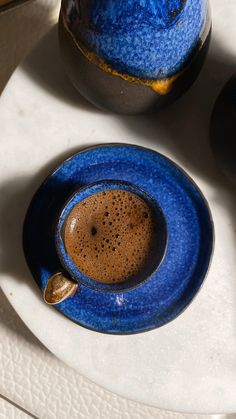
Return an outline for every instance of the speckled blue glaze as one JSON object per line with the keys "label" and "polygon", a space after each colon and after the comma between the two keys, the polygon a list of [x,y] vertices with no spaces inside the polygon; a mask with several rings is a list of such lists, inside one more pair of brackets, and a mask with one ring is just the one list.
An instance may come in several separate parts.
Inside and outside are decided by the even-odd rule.
{"label": "speckled blue glaze", "polygon": [[67,14],[71,28],[76,27],[74,31],[78,39],[82,41],[90,51],[95,53],[114,69],[120,72],[145,79],[158,79],[167,78],[177,73],[184,67],[195,50],[205,28],[208,14],[208,0],[202,0],[93,0],[67,0]]}
{"label": "speckled blue glaze", "polygon": [[100,292],[80,284],[77,294],[56,306],[60,312],[81,325],[97,331],[116,334],[126,334],[142,332],[161,326],[178,316],[190,303],[202,284],[210,262],[213,244],[213,229],[211,217],[207,204],[198,188],[185,173],[165,157],[151,150],[131,145],[104,145],[85,150],[73,156],[61,164],[39,189],[33,199],[27,214],[24,227],[24,252],[31,271],[40,288],[44,289],[48,279],[53,274],[61,270],[61,265],[56,250],[54,233],[55,229],[55,221],[64,204],[77,189],[90,183],[107,179],[122,180],[133,183],[143,190],[159,203],[166,220],[168,231],[168,242],[165,257],[160,267],[147,282],[130,291],[119,293]]}
{"label": "speckled blue glaze", "polygon": [[[152,199],[149,195],[136,186],[124,181],[104,180],[104,181],[91,184],[76,191],[64,206],[58,220],[56,231],[56,245],[59,257],[63,266],[71,275],[74,279],[97,290],[101,290],[113,292],[128,290],[137,286],[145,281],[159,266],[163,258],[165,252],[167,240],[167,228],[163,213],[156,201]],[[73,262],[67,253],[64,244],[63,237],[64,223],[75,205],[94,194],[109,190],[122,190],[130,192],[142,198],[152,209],[155,215],[156,225],[158,232],[158,243],[156,243],[155,258],[150,266],[145,271],[142,275],[138,275],[130,280],[123,283],[111,284],[107,284],[96,281],[82,273]]]}

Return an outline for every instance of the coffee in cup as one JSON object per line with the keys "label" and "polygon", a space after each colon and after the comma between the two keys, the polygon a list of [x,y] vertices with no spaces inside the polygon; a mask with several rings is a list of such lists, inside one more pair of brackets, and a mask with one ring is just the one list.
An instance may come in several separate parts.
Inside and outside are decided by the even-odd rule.
{"label": "coffee in cup", "polygon": [[96,281],[108,284],[112,284],[124,282],[142,273],[148,265],[152,262],[158,243],[158,230],[153,209],[139,196],[126,190],[113,189],[99,192],[88,197],[75,205],[67,217],[64,224],[63,231],[63,240],[66,251],[76,267],[86,276]]}

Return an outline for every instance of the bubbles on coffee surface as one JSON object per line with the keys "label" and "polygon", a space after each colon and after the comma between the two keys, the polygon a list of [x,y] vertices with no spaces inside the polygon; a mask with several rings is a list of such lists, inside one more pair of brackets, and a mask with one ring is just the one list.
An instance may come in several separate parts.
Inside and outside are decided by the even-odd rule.
{"label": "bubbles on coffee surface", "polygon": [[141,272],[145,267],[152,256],[158,239],[153,211],[142,198],[132,193],[122,190],[107,190],[109,191],[100,192],[89,197],[75,206],[69,215],[66,221],[64,233],[64,240],[66,251],[80,271],[92,279],[100,282],[109,283],[116,283],[128,280]]}

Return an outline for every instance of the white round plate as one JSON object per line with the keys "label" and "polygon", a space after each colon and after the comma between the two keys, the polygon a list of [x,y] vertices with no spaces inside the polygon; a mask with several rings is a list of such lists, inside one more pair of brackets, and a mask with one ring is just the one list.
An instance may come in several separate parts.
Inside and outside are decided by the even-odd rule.
{"label": "white round plate", "polygon": [[[59,58],[56,29],[52,30],[23,65],[14,73],[0,101],[1,152],[0,157],[0,230],[1,252],[1,285],[5,294],[19,315],[35,335],[57,356],[91,380],[120,395],[161,408],[186,412],[210,413],[235,412],[236,408],[236,267],[235,249],[236,214],[235,189],[219,170],[211,154],[208,143],[208,129],[210,114],[215,100],[221,88],[236,68],[236,12],[235,1],[213,0],[212,4],[213,10],[213,38],[207,63],[194,86],[181,100],[158,115],[149,116],[127,117],[106,114],[92,107],[76,93],[65,76]],[[184,167],[199,185],[209,202],[215,223],[216,237],[215,252],[209,275],[200,293],[190,307],[177,319],[163,328],[139,335],[127,336],[111,336],[89,331],[73,323],[61,315],[53,308],[46,306],[25,264],[21,243],[22,224],[27,207],[35,190],[51,170],[66,157],[84,146],[102,142],[119,142],[132,143],[155,149],[165,154]]]}

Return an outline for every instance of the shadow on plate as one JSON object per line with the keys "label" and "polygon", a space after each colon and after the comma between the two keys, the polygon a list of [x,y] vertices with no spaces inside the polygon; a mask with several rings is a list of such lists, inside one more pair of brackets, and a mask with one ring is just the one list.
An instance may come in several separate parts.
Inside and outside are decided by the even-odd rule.
{"label": "shadow on plate", "polygon": [[3,50],[4,52],[0,58],[1,77],[0,80],[0,93],[1,93],[12,73],[18,65],[30,51],[35,43],[47,32],[52,25],[52,14],[56,8],[56,0],[51,2],[35,1],[30,0],[25,2],[23,4],[6,12],[0,13],[1,22],[0,27],[0,39],[4,41],[3,46]]}
{"label": "shadow on plate", "polygon": [[[6,327],[13,335],[17,335],[29,342],[30,345],[40,347],[43,349],[48,350],[44,346],[33,334],[27,327],[15,311],[8,300],[0,288],[0,299],[1,311],[0,324],[0,328],[3,327],[3,332]],[[10,297],[9,299],[11,299],[11,295]]]}
{"label": "shadow on plate", "polygon": [[[84,148],[84,147],[72,149],[60,154],[49,163],[43,167],[41,171],[32,177],[23,177],[10,179],[4,184],[0,185],[0,194],[1,198],[0,205],[0,247],[1,251],[0,256],[0,275],[8,277],[13,277],[17,280],[27,284],[39,299],[42,300],[41,292],[37,287],[27,266],[23,252],[22,241],[22,235],[23,225],[26,213],[31,200],[35,192],[47,176],[66,158]],[[21,328],[17,329],[12,324],[12,331],[20,333]],[[6,326],[11,328],[11,323],[6,320]],[[1,317],[0,321],[4,322],[5,315]],[[13,297],[10,294],[9,301]],[[5,297],[0,295],[1,299]]]}
{"label": "shadow on plate", "polygon": [[23,69],[27,74],[33,80],[52,95],[72,106],[94,112],[101,112],[80,95],[73,86],[70,81],[65,72],[60,54],[58,36],[58,30],[57,25],[54,25],[46,35],[37,45],[28,58],[22,65]]}

